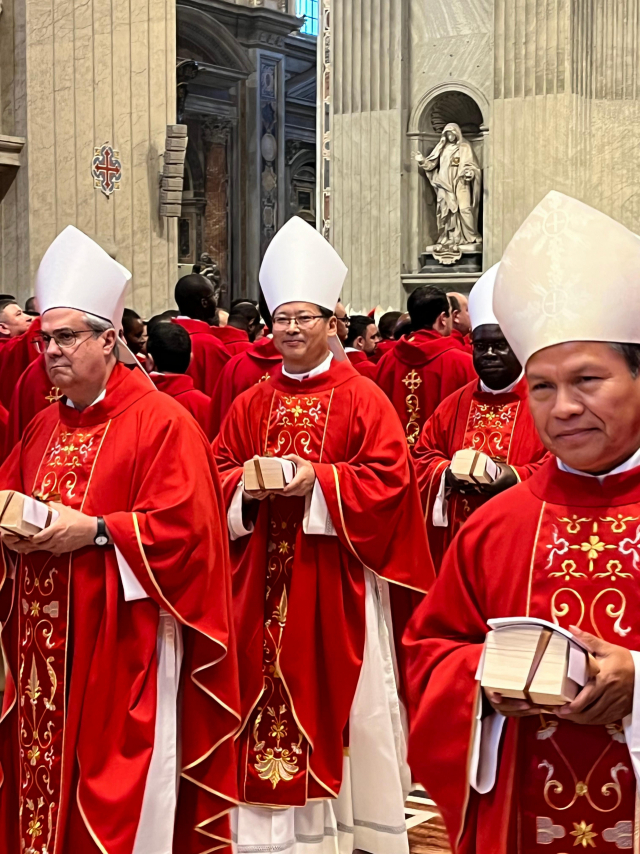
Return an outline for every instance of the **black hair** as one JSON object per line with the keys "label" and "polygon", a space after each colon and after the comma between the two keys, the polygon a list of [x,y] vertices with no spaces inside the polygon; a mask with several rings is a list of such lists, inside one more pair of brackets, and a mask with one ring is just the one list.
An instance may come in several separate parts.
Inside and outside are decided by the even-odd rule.
{"label": "black hair", "polygon": [[137,320],[141,320],[140,316],[133,310],[129,308],[124,308],[122,318],[123,331],[125,332],[125,335],[131,331],[133,326],[133,322]]}
{"label": "black hair", "polygon": [[185,374],[189,366],[191,355],[191,341],[188,332],[181,325],[168,322],[158,322],[150,329],[147,344],[147,352],[152,356],[156,369],[161,372]]}
{"label": "black hair", "polygon": [[622,355],[626,362],[632,376],[635,380],[639,376],[640,372],[640,344],[620,343],[612,343],[611,345],[613,349],[621,355]]}
{"label": "black hair", "polygon": [[181,314],[189,316],[197,316],[201,307],[201,300],[212,296],[214,289],[213,285],[209,279],[202,274],[192,273],[179,279],[175,287],[174,297]]}
{"label": "black hair", "polygon": [[401,316],[401,311],[389,311],[382,315],[378,324],[378,329],[380,334],[383,339],[393,340],[394,332],[398,320]]}
{"label": "black hair", "polygon": [[457,297],[452,294],[448,294],[448,298],[450,303],[451,309],[459,312],[461,309],[460,303]]}
{"label": "black hair", "polygon": [[444,313],[448,317],[450,313],[450,304],[446,293],[440,288],[425,285],[417,288],[409,295],[407,302],[407,309],[411,318],[413,331],[432,328],[439,316]]}
{"label": "black hair", "polygon": [[345,342],[346,346],[353,346],[353,343],[357,338],[366,334],[366,330],[368,326],[375,323],[374,319],[368,316],[360,315],[351,315],[347,338]]}
{"label": "black hair", "polygon": [[15,299],[10,298],[0,299],[0,314],[10,305],[19,305]]}
{"label": "black hair", "polygon": [[169,323],[171,319],[177,317],[180,313],[176,310],[166,310],[166,311],[156,315],[150,318],[147,324],[147,331],[149,332],[155,326],[160,323]]}

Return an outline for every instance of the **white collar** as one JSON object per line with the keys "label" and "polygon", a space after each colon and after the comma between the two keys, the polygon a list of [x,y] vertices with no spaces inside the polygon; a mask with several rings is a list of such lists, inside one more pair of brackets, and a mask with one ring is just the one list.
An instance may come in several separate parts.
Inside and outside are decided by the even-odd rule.
{"label": "white collar", "polygon": [[351,352],[361,352],[356,349],[357,348],[351,347],[345,347],[344,349],[346,353]]}
{"label": "white collar", "polygon": [[565,464],[557,457],[558,468],[562,471],[587,477],[596,477],[601,483],[607,477],[611,475],[615,475],[629,471],[640,466],[640,449],[638,449],[629,459],[611,471],[601,475],[595,475],[577,470],[571,468]]}
{"label": "white collar", "polygon": [[[89,406],[84,409],[90,408],[90,406],[93,406],[100,402],[105,398],[106,394],[106,387],[98,396]],[[69,398],[65,397],[65,404],[71,408],[76,409],[78,408],[76,406]]]}
{"label": "white collar", "polygon": [[522,379],[524,375],[524,369],[520,375],[513,383],[502,389],[495,390],[490,388],[484,384],[484,383],[480,378],[480,388],[483,392],[495,395],[506,394],[512,391],[518,384]]}
{"label": "white collar", "polygon": [[283,365],[282,369],[282,373],[287,377],[301,382],[307,379],[312,378],[328,371],[334,355],[330,352],[329,353],[324,361],[309,372],[301,374],[293,374],[288,372]]}

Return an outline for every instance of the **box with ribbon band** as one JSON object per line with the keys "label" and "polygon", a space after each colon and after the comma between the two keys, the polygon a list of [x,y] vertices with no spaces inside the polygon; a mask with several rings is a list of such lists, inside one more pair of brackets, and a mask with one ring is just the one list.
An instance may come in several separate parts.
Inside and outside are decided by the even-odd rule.
{"label": "box with ribbon band", "polygon": [[244,491],[282,491],[293,479],[296,472],[296,466],[292,461],[274,457],[257,457],[245,462],[244,467]]}
{"label": "box with ribbon band", "polygon": [[461,449],[454,454],[450,467],[450,471],[458,480],[473,484],[489,484],[494,482],[500,474],[499,467],[492,458],[482,452],[471,449]]}
{"label": "box with ribbon band", "polygon": [[57,511],[49,507],[44,503],[15,491],[3,490],[0,493],[0,529],[6,532],[24,538],[28,538],[40,532],[50,525],[60,516]]}

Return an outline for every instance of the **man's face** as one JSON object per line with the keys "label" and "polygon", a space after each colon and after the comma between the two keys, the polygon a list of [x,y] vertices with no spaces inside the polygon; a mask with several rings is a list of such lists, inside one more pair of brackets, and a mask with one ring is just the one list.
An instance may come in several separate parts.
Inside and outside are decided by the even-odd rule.
{"label": "man's face", "polygon": [[640,379],[634,379],[623,356],[606,343],[592,342],[572,342],[545,348],[530,358],[525,369],[530,391],[530,406],[538,431],[545,446],[571,468],[593,474],[606,473],[629,458],[640,446]]}
{"label": "man's face", "polygon": [[494,390],[504,389],[517,380],[522,371],[521,365],[497,324],[486,324],[476,328],[473,333],[473,357],[474,367],[481,380],[490,388]]}
{"label": "man's face", "polygon": [[28,330],[33,318],[25,313],[18,304],[8,304],[0,314],[0,333],[7,335],[12,338],[22,334]]}
{"label": "man's face", "polygon": [[214,287],[210,280],[206,277],[201,277],[204,281],[203,295],[201,298],[201,303],[203,310],[203,317],[208,320],[212,320],[215,318],[217,306]]}
{"label": "man's face", "polygon": [[146,328],[144,322],[140,319],[134,318],[129,329],[128,333],[125,334],[125,338],[131,352],[135,354],[144,353],[147,339]]}
{"label": "man's face", "polygon": [[349,320],[345,308],[341,303],[337,303],[335,310],[335,316],[337,320],[337,334],[341,342],[344,344],[348,336]]}
{"label": "man's face", "polygon": [[[334,316],[329,321],[319,316],[320,312],[317,305],[305,302],[291,302],[279,306],[273,314],[273,340],[277,350],[282,354],[285,367],[289,366],[299,373],[317,366],[328,353],[328,337],[337,335],[337,322]],[[297,319],[297,324],[292,320]]]}
{"label": "man's face", "polygon": [[368,356],[372,355],[376,352],[378,344],[381,340],[381,336],[375,323],[370,323],[365,329],[365,333],[363,337],[363,342],[362,351]]}
{"label": "man's face", "polygon": [[74,401],[74,394],[83,395],[83,389],[100,384],[106,373],[106,365],[112,353],[116,337],[115,329],[111,329],[97,336],[90,331],[81,312],[72,309],[58,308],[47,311],[42,317],[42,333],[49,336],[62,335],[71,338],[70,333],[75,333],[75,342],[68,347],[60,347],[54,340],[50,341],[45,352],[45,365],[51,381]]}

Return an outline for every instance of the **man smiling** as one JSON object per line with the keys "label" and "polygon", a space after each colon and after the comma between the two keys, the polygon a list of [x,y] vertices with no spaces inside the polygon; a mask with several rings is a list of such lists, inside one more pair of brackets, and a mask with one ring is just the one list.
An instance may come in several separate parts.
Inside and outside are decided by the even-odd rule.
{"label": "man smiling", "polygon": [[[234,606],[243,714],[238,775],[241,805],[235,816],[238,851],[331,851],[361,849],[387,854],[408,854],[402,790],[408,783],[389,635],[383,612],[391,584],[425,590],[433,577],[415,478],[401,427],[386,397],[343,358],[334,310],[347,270],[333,249],[316,230],[295,216],[277,233],[265,256],[259,279],[273,320],[274,344],[284,359],[268,379],[242,394],[232,406],[214,446],[227,504],[234,579]],[[294,478],[281,493],[246,492],[243,487],[244,463],[256,455],[282,457],[297,464]]]}
{"label": "man smiling", "polygon": [[[505,336],[526,371],[532,415],[545,447],[554,455],[530,479],[492,500],[466,523],[448,551],[438,580],[406,635],[414,712],[410,751],[413,771],[442,809],[455,851],[467,854],[533,854],[540,851],[560,854],[576,848],[608,853],[632,848],[640,830],[636,808],[636,776],[640,768],[640,681],[634,678],[640,647],[640,347],[639,237],[600,213],[554,191],[542,201],[511,240],[497,274],[493,308]],[[492,693],[483,696],[475,679],[490,618],[528,615],[546,619],[573,631],[594,654],[599,670],[572,702],[550,711]],[[624,294],[625,313],[610,311],[611,293]]]}

